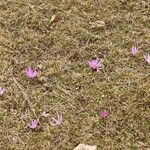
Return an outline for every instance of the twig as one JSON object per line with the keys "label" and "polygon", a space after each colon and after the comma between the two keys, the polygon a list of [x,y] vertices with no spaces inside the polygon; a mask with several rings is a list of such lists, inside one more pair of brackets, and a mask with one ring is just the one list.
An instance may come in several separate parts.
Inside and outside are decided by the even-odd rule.
{"label": "twig", "polygon": [[[14,76],[13,77],[14,83],[18,86],[22,93],[30,108],[34,116],[37,120],[39,120],[36,114],[31,102],[29,98],[26,93],[25,93],[23,89]],[[41,126],[40,122],[39,123]]]}
{"label": "twig", "polygon": [[83,52],[87,47],[89,43],[90,39],[90,38],[89,38],[86,43],[84,49],[83,47]]}
{"label": "twig", "polygon": [[[135,109],[139,106],[138,105],[142,104],[140,103],[135,102],[138,103],[130,110],[129,110],[127,114],[124,118],[120,124],[122,126],[125,121],[133,111]],[[150,96],[149,93],[146,97],[139,101],[142,101],[143,104],[143,100]]]}
{"label": "twig", "polygon": [[127,114],[122,121],[120,125],[122,126],[125,121],[133,111],[139,104],[139,103],[133,107]]}

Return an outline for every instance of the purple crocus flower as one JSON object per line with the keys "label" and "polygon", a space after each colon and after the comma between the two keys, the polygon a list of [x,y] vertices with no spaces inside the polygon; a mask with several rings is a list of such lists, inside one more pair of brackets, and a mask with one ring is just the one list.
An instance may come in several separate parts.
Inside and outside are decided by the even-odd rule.
{"label": "purple crocus flower", "polygon": [[147,64],[150,64],[150,54],[149,53],[146,57],[146,55],[144,56],[145,60],[149,63]]}
{"label": "purple crocus flower", "polygon": [[51,122],[50,124],[53,126],[61,125],[61,124],[63,120],[63,119],[62,115],[57,115],[57,118],[53,118],[52,116],[52,121],[53,119],[54,123]]}
{"label": "purple crocus flower", "polygon": [[6,91],[6,89],[1,87],[0,88],[0,96],[2,96]]}
{"label": "purple crocus flower", "polygon": [[102,118],[106,118],[109,114],[109,112],[107,111],[102,111],[101,110],[100,115]]}
{"label": "purple crocus flower", "polygon": [[33,78],[37,77],[37,71],[32,69],[31,67],[27,67],[26,70],[26,76],[30,78],[31,79],[35,79]]}
{"label": "purple crocus flower", "polygon": [[95,60],[90,60],[88,63],[91,69],[92,68],[93,70],[97,70],[97,71],[102,67],[102,63],[98,60],[97,59]]}
{"label": "purple crocus flower", "polygon": [[134,57],[137,53],[138,51],[138,48],[136,47],[132,47],[131,52]]}
{"label": "purple crocus flower", "polygon": [[29,125],[28,124],[29,128],[34,129],[37,127],[38,123],[38,121],[34,119],[32,120],[31,121]]}

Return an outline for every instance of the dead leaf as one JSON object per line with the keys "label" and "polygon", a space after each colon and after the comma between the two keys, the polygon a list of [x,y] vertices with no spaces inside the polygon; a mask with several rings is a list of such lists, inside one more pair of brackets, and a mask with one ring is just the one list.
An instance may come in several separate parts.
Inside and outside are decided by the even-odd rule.
{"label": "dead leaf", "polygon": [[96,146],[92,146],[83,144],[79,144],[75,149],[72,150],[96,150],[97,149]]}
{"label": "dead leaf", "polygon": [[103,21],[97,20],[99,21],[91,22],[89,23],[92,29],[93,28],[100,28],[105,26],[105,22]]}
{"label": "dead leaf", "polygon": [[59,19],[58,14],[57,16],[56,14],[52,16],[50,22],[50,23],[57,22],[58,22],[60,18]]}

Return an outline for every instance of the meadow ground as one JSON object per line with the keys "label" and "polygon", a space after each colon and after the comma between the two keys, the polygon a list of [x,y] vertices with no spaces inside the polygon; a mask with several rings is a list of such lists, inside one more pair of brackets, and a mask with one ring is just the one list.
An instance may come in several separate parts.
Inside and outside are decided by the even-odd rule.
{"label": "meadow ground", "polygon": [[[0,0],[0,86],[7,89],[6,93],[0,97],[0,150],[71,150],[81,143],[93,145],[96,145],[98,150],[148,150],[150,147],[150,67],[142,56],[150,53],[150,5],[149,0],[50,0]],[[91,58],[98,58],[103,62],[103,67],[99,72],[95,72],[90,69],[87,63]],[[28,79],[25,74],[25,68],[30,65],[38,71],[38,77],[33,80]],[[63,123],[59,126],[51,126],[49,121],[51,117],[55,117],[57,113],[63,115]],[[41,122],[35,130],[28,129],[28,125],[31,119],[37,119]],[[131,56],[131,46],[139,47],[139,52],[135,57]],[[109,116],[105,119],[100,117],[99,112],[107,109]],[[44,111],[48,111],[50,115],[46,118],[41,115]]]}

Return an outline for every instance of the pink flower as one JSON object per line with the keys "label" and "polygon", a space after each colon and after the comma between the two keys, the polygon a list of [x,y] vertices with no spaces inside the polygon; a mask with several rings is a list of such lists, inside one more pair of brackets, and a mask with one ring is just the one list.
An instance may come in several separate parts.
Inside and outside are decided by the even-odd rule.
{"label": "pink flower", "polygon": [[107,111],[102,111],[101,113],[100,111],[100,115],[102,118],[106,118],[109,114],[109,112]]}
{"label": "pink flower", "polygon": [[146,57],[146,55],[144,56],[145,60],[149,63],[147,64],[150,64],[150,54],[149,53]]}
{"label": "pink flower", "polygon": [[31,79],[35,79],[33,78],[37,77],[37,71],[36,70],[34,71],[31,67],[27,67],[26,70],[26,76],[30,78]]}
{"label": "pink flower", "polygon": [[95,60],[90,60],[88,63],[91,69],[92,68],[93,70],[97,70],[97,71],[102,67],[102,63],[98,60],[97,59]]}
{"label": "pink flower", "polygon": [[132,47],[131,52],[134,57],[137,53],[138,51],[138,48],[136,47]]}
{"label": "pink flower", "polygon": [[63,120],[63,119],[62,115],[57,115],[57,118],[53,118],[52,116],[52,121],[53,119],[54,123],[51,122],[50,124],[53,126],[60,125],[61,125],[61,124]]}
{"label": "pink flower", "polygon": [[33,119],[33,121],[32,119],[29,125],[28,124],[29,128],[34,129],[37,127],[38,123],[38,121]]}
{"label": "pink flower", "polygon": [[0,96],[2,96],[6,91],[6,89],[1,87],[0,88]]}

